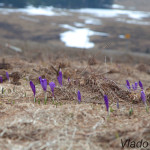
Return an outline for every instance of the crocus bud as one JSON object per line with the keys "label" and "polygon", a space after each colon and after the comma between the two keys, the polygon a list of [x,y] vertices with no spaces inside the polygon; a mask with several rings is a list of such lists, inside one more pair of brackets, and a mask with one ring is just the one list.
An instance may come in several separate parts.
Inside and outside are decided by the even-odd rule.
{"label": "crocus bud", "polygon": [[107,96],[108,95],[104,95],[104,99],[107,111],[109,111],[109,102]]}
{"label": "crocus bud", "polygon": [[78,99],[79,104],[81,101],[81,94],[79,90],[78,91],[77,95]]}
{"label": "crocus bud", "polygon": [[50,82],[49,84],[54,98],[54,89],[56,86],[54,82]]}
{"label": "crocus bud", "polygon": [[62,85],[62,73],[63,72],[59,71],[59,75],[58,75],[57,79],[61,87]]}

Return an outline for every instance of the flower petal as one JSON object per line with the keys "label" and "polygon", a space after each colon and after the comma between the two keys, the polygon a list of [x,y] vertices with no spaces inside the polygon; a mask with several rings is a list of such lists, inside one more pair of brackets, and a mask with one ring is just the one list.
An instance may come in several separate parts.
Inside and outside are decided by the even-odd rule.
{"label": "flower petal", "polygon": [[32,81],[30,81],[30,85],[34,95],[35,97],[36,91],[35,86]]}
{"label": "flower petal", "polygon": [[145,91],[141,91],[141,98],[144,104],[146,101],[146,96],[144,92]]}
{"label": "flower petal", "polygon": [[59,71],[59,77],[58,75],[57,79],[59,83],[61,87],[62,85],[62,73],[63,72]]}
{"label": "flower petal", "polygon": [[78,97],[78,101],[81,102],[81,94],[79,90],[78,91],[77,95]]}
{"label": "flower petal", "polygon": [[10,73],[6,72],[6,76],[9,81],[9,74]]}
{"label": "flower petal", "polygon": [[41,79],[41,83],[42,87],[45,92],[47,91],[47,80],[45,79]]}
{"label": "flower petal", "polygon": [[54,89],[56,86],[54,82],[50,82],[49,84],[53,95],[54,97]]}
{"label": "flower petal", "polygon": [[107,96],[108,95],[104,95],[104,99],[107,111],[109,110],[109,102]]}
{"label": "flower petal", "polygon": [[126,80],[126,87],[130,90],[131,89],[130,84],[128,80]]}
{"label": "flower petal", "polygon": [[141,81],[139,81],[139,85],[142,90],[143,90],[143,85]]}

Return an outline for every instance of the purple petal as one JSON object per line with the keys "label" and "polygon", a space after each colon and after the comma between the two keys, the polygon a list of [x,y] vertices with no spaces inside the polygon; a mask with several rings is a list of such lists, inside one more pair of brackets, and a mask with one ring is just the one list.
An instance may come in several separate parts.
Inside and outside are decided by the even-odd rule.
{"label": "purple petal", "polygon": [[119,101],[117,99],[117,107],[119,110]]}
{"label": "purple petal", "polygon": [[139,85],[142,90],[143,90],[143,85],[141,81],[139,81]]}
{"label": "purple petal", "polygon": [[130,84],[128,80],[126,80],[126,87],[130,90],[131,89]]}
{"label": "purple petal", "polygon": [[9,76],[8,72],[6,72],[6,76],[9,81]]}
{"label": "purple petal", "polygon": [[30,81],[30,85],[33,92],[35,98],[36,91],[35,86],[32,81]]}
{"label": "purple petal", "polygon": [[138,84],[139,83],[135,82],[135,90],[137,90],[138,86]]}
{"label": "purple petal", "polygon": [[54,97],[54,89],[56,86],[54,82],[50,82],[49,84],[53,95]]}
{"label": "purple petal", "polygon": [[146,96],[144,92],[145,91],[141,91],[141,98],[144,104],[146,101]]}
{"label": "purple petal", "polygon": [[57,78],[60,85],[61,87],[62,85],[62,73],[63,72],[59,71],[59,76]]}
{"label": "purple petal", "polygon": [[134,91],[136,90],[135,86],[136,85],[132,84],[132,87]]}
{"label": "purple petal", "polygon": [[68,82],[70,82],[70,77],[68,77]]}
{"label": "purple petal", "polygon": [[1,75],[0,78],[0,83],[4,82],[3,81]]}
{"label": "purple petal", "polygon": [[81,102],[81,94],[79,90],[78,91],[77,95],[78,97],[78,101]]}
{"label": "purple petal", "polygon": [[45,92],[47,91],[47,80],[45,79],[41,79],[41,83],[42,87]]}
{"label": "purple petal", "polygon": [[108,95],[104,95],[104,99],[107,111],[109,110],[109,102],[107,96]]}
{"label": "purple petal", "polygon": [[41,84],[42,77],[40,75],[39,80]]}

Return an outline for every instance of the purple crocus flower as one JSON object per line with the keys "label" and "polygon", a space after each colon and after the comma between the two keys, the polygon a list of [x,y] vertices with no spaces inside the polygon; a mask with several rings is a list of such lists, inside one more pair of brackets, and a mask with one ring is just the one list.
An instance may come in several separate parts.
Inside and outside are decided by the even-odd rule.
{"label": "purple crocus flower", "polygon": [[30,81],[30,85],[34,95],[34,102],[36,102],[35,96],[36,92],[36,90],[35,86],[32,81]]}
{"label": "purple crocus flower", "polygon": [[30,81],[30,85],[34,95],[35,97],[36,91],[35,86],[32,81]]}
{"label": "purple crocus flower", "polygon": [[54,82],[50,82],[49,84],[52,92],[53,98],[54,96],[54,89],[56,86]]}
{"label": "purple crocus flower", "polygon": [[70,77],[68,77],[68,83],[70,83]]}
{"label": "purple crocus flower", "polygon": [[81,101],[81,94],[79,90],[78,91],[77,95],[78,99],[79,104]]}
{"label": "purple crocus flower", "polygon": [[132,87],[134,91],[136,91],[138,86],[138,83],[136,81],[135,84],[132,84]]}
{"label": "purple crocus flower", "polygon": [[138,84],[139,83],[135,82],[135,90],[137,90],[138,86]]}
{"label": "purple crocus flower", "polygon": [[40,75],[39,80],[41,84],[42,77]]}
{"label": "purple crocus flower", "polygon": [[9,82],[9,74],[10,73],[6,72],[6,76]]}
{"label": "purple crocus flower", "polygon": [[47,95],[46,90],[47,92],[47,80],[45,79],[41,79],[40,77],[40,82],[43,89],[45,93],[44,103],[46,104],[47,102]]}
{"label": "purple crocus flower", "polygon": [[143,85],[141,81],[139,81],[139,85],[142,90],[143,90]]}
{"label": "purple crocus flower", "polygon": [[141,98],[144,104],[146,104],[146,96],[143,90],[141,92]]}
{"label": "purple crocus flower", "polygon": [[135,87],[134,83],[133,85],[132,83],[132,87],[134,91],[136,90]]}
{"label": "purple crocus flower", "polygon": [[4,82],[3,81],[1,75],[0,78],[0,83]]}
{"label": "purple crocus flower", "polygon": [[62,85],[62,73],[63,72],[59,71],[59,75],[58,75],[57,79],[61,87]]}
{"label": "purple crocus flower", "polygon": [[117,100],[117,107],[119,110],[119,100]]}
{"label": "purple crocus flower", "polygon": [[126,80],[126,87],[130,90],[131,89],[130,84],[128,80]]}
{"label": "purple crocus flower", "polygon": [[109,102],[107,96],[108,95],[104,95],[104,99],[107,111],[109,111]]}
{"label": "purple crocus flower", "polygon": [[45,79],[41,79],[41,83],[42,87],[45,92],[47,91],[47,80]]}

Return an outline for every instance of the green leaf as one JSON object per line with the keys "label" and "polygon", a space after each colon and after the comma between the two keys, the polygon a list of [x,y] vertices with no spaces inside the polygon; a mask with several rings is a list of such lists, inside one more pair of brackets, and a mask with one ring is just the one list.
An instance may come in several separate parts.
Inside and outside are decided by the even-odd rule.
{"label": "green leaf", "polygon": [[115,110],[111,107],[109,107],[109,111],[112,112]]}
{"label": "green leaf", "polygon": [[38,100],[38,104],[40,104],[40,100]]}
{"label": "green leaf", "polygon": [[149,113],[149,106],[146,105],[146,112]]}
{"label": "green leaf", "polygon": [[129,112],[129,116],[133,115],[133,108],[130,108]]}

